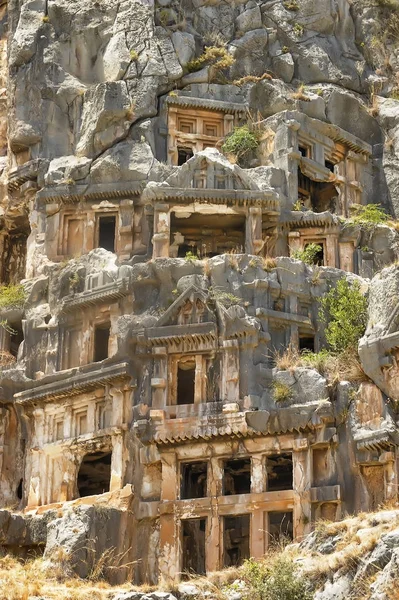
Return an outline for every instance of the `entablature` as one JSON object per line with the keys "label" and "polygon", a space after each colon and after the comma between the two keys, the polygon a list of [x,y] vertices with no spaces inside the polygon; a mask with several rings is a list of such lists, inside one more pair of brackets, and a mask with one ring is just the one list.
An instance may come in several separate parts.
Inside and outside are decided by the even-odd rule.
{"label": "entablature", "polygon": [[55,375],[50,375],[40,380],[33,382],[31,389],[15,394],[14,398],[17,404],[25,405],[34,402],[46,402],[53,401],[80,394],[83,392],[91,390],[99,386],[103,386],[120,381],[131,387],[135,386],[131,372],[131,366],[128,362],[110,363],[104,360],[101,364],[97,363],[92,364],[59,372]]}

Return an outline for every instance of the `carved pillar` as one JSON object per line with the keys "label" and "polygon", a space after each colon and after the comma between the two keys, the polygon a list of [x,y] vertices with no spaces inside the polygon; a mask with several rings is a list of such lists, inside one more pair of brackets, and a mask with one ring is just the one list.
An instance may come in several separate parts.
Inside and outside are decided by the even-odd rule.
{"label": "carved pillar", "polygon": [[154,234],[152,239],[153,243],[153,258],[169,257],[170,233],[170,213],[169,206],[166,204],[157,203],[154,208]]}
{"label": "carved pillar", "polygon": [[168,151],[167,149],[168,157],[168,163],[172,165],[178,165],[178,155],[176,139],[177,121],[177,108],[172,106],[168,106]]}
{"label": "carved pillar", "polygon": [[328,234],[326,237],[326,250],[325,265],[335,268],[337,265],[337,250],[338,234]]}
{"label": "carved pillar", "polygon": [[[173,580],[177,578],[180,570],[179,566],[180,546],[177,523],[174,514],[161,511],[160,520],[160,553],[159,562],[160,576],[162,580]],[[178,496],[178,483],[177,462],[175,452],[169,452],[161,454],[162,470],[161,502],[170,501],[175,501]]]}
{"label": "carved pillar", "polygon": [[211,508],[211,515],[207,518],[206,531],[205,551],[206,565],[206,572],[211,572],[220,570],[221,564],[221,519],[219,515],[216,501]]}
{"label": "carved pillar", "polygon": [[42,452],[36,448],[43,445],[44,429],[44,412],[42,408],[39,408],[34,410],[32,414],[33,424],[33,429],[32,444],[33,448],[30,455],[31,461],[31,468],[27,503],[28,507],[34,507],[41,504],[42,497],[40,483],[47,478],[46,466]]}
{"label": "carved pillar", "polygon": [[256,558],[260,558],[264,555],[265,549],[264,534],[265,536],[264,517],[264,512],[258,509],[253,512],[250,516],[250,526],[251,530],[250,539],[250,556]]}
{"label": "carved pillar", "polygon": [[72,407],[70,406],[66,406],[64,412],[64,416],[63,431],[64,439],[68,439],[72,437]]}
{"label": "carved pillar", "polygon": [[123,437],[122,435],[112,436],[112,450],[111,469],[110,490],[111,492],[122,488],[123,484],[124,462],[125,464],[124,456]]}
{"label": "carved pillar", "polygon": [[91,433],[95,431],[96,427],[95,424],[95,420],[96,406],[95,401],[92,400],[88,402],[87,415],[87,433]]}
{"label": "carved pillar", "polygon": [[263,246],[262,235],[262,211],[260,207],[250,207],[248,213],[246,224],[246,236],[245,249],[246,253],[251,254],[257,254],[261,251]]}
{"label": "carved pillar", "polygon": [[152,394],[152,408],[162,408],[167,406],[167,388],[168,372],[167,347],[159,347],[157,348],[153,348],[152,352],[154,361],[154,376],[151,380]]}
{"label": "carved pillar", "polygon": [[203,386],[206,376],[206,367],[205,362],[203,355],[198,354],[195,358],[196,365],[195,368],[195,380],[194,399],[194,403],[198,404],[205,400],[203,396]]}
{"label": "carved pillar", "polygon": [[296,231],[291,231],[288,235],[288,236],[289,253],[291,257],[295,252],[303,249],[302,246],[300,233]]}
{"label": "carved pillar", "polygon": [[124,421],[124,391],[119,387],[110,387],[109,393],[112,399],[112,421],[111,426],[116,427],[121,427]]}
{"label": "carved pillar", "polygon": [[266,471],[265,467],[264,458],[262,455],[257,456],[253,455],[251,459],[251,493],[264,493],[266,486]]}
{"label": "carved pillar", "polygon": [[222,400],[229,402],[237,402],[239,399],[239,345],[238,340],[224,340],[223,343],[222,379]]}
{"label": "carved pillar", "polygon": [[295,493],[293,521],[294,527],[294,538],[299,539],[310,532],[311,520],[311,510],[310,493],[312,474],[312,467],[311,452],[307,439],[297,439],[294,444],[293,461],[293,488]]}

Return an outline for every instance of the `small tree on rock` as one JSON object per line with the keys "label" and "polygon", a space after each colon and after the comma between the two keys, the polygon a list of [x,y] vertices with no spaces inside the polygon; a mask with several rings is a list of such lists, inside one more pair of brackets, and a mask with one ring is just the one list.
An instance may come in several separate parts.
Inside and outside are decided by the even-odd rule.
{"label": "small tree on rock", "polygon": [[356,281],[351,285],[347,279],[343,278],[338,281],[337,285],[328,292],[320,301],[320,306],[319,315],[320,319],[326,326],[325,333],[327,342],[333,351],[337,352],[341,352],[351,349],[357,350],[358,341],[364,334],[367,322],[367,301],[360,289],[360,284]]}

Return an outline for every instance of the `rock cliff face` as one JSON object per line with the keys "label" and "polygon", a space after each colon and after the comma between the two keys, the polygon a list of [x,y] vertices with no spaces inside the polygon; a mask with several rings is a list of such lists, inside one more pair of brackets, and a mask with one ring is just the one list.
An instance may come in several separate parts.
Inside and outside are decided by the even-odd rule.
{"label": "rock cliff face", "polygon": [[[100,561],[109,580],[140,583],[179,579],[182,572],[207,573],[262,555],[280,533],[298,541],[322,519],[333,520],[398,499],[398,431],[399,165],[399,5],[397,1],[303,0],[238,1],[198,0],[11,1],[0,6],[0,390],[0,496],[3,550],[23,557],[35,552],[55,561],[61,547],[75,573],[87,578]],[[341,289],[354,291],[359,314],[347,303],[335,327],[355,326],[362,339],[335,347],[330,334],[335,312],[330,308],[323,321],[320,308]],[[368,304],[368,318],[361,311],[364,296]]]}

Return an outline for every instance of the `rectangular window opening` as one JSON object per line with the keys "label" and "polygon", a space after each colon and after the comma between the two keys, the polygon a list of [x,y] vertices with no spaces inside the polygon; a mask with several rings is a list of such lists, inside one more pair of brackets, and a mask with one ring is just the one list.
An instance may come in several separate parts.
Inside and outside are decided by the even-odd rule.
{"label": "rectangular window opening", "polygon": [[268,512],[268,526],[269,546],[278,545],[287,541],[288,540],[293,541],[293,514],[291,510],[286,512]]}
{"label": "rectangular window opening", "polygon": [[305,351],[307,351],[314,352],[315,348],[315,340],[314,336],[300,336],[299,339],[299,348],[300,352]]}
{"label": "rectangular window opening", "polygon": [[207,462],[191,462],[181,464],[181,499],[203,498],[207,496]]}
{"label": "rectangular window opening", "polygon": [[115,252],[115,240],[116,220],[116,216],[103,216],[98,218],[98,238],[99,236],[98,246],[107,250],[111,252]]}
{"label": "rectangular window opening", "polygon": [[22,327],[22,323],[20,321],[16,323],[11,322],[9,323],[10,329],[10,350],[9,348],[10,353],[13,357],[17,358],[20,344],[22,343],[24,339]]}
{"label": "rectangular window opening", "polygon": [[177,404],[179,405],[194,404],[195,384],[195,360],[187,362],[182,362],[178,364],[177,375]]}
{"label": "rectangular window opening", "polygon": [[206,571],[205,564],[205,542],[206,520],[205,518],[199,518],[195,519],[188,519],[182,520],[182,572],[187,577],[191,574],[204,575]]}
{"label": "rectangular window opening", "polygon": [[305,249],[312,243],[317,244],[320,248],[315,255],[313,262],[314,265],[323,266],[324,266],[324,246],[323,242],[319,242],[318,240],[314,240],[316,241],[306,243],[304,249]]}
{"label": "rectangular window opening", "polygon": [[110,323],[108,322],[95,326],[94,337],[94,362],[99,362],[108,358],[108,351],[110,332]]}
{"label": "rectangular window opening", "polygon": [[288,453],[287,454],[283,454],[268,456],[266,460],[267,478],[267,491],[274,491],[293,490],[293,467],[292,454]]}
{"label": "rectangular window opening", "polygon": [[243,563],[243,561],[249,558],[250,554],[250,515],[231,516],[223,517],[223,567],[238,566]]}
{"label": "rectangular window opening", "polygon": [[329,170],[334,173],[334,167],[335,165],[331,161],[325,160],[325,167]]}
{"label": "rectangular window opening", "polygon": [[193,157],[194,153],[192,148],[184,148],[178,147],[178,166],[181,166],[186,163],[189,159]]}
{"label": "rectangular window opening", "polygon": [[250,494],[251,480],[251,462],[250,458],[245,458],[243,459],[238,459],[228,460],[224,462],[223,491],[223,495]]}

